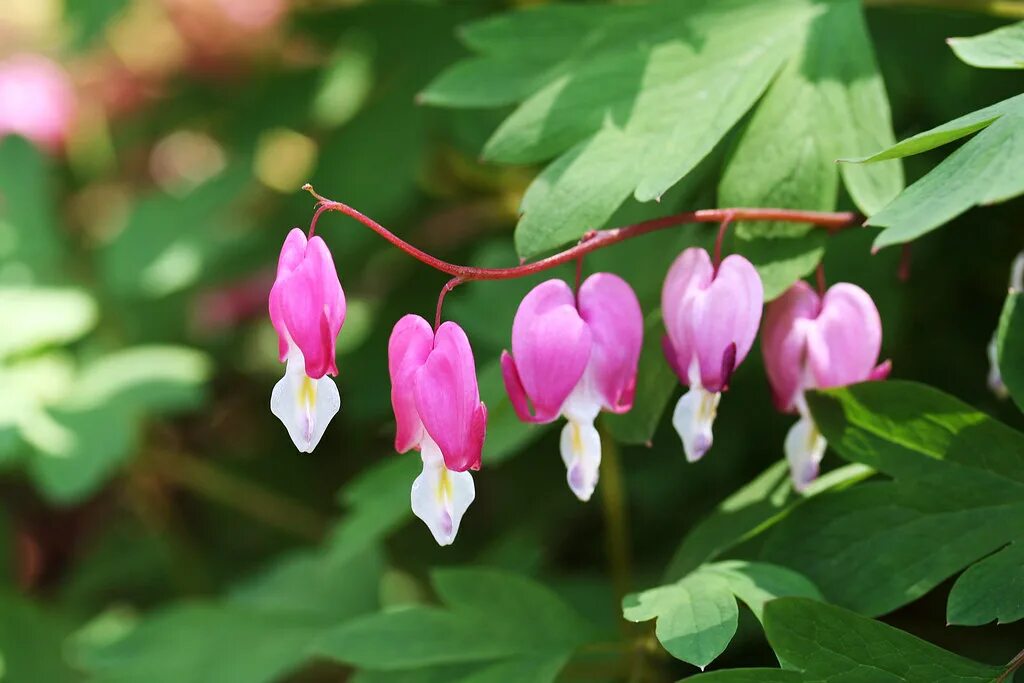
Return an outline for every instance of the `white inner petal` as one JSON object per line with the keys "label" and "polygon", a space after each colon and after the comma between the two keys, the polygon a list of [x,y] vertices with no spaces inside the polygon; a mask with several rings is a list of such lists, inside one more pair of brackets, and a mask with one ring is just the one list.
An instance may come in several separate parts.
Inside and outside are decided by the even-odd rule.
{"label": "white inner petal", "polygon": [[316,380],[306,375],[301,351],[290,351],[284,376],[274,387],[271,399],[271,411],[285,425],[294,444],[300,452],[312,452],[319,442],[329,422],[340,409],[340,395],[332,379],[326,375]]}
{"label": "white inner petal", "polygon": [[685,455],[689,462],[696,462],[711,448],[713,441],[713,426],[721,396],[721,392],[709,392],[702,387],[699,380],[694,382],[691,375],[691,386],[678,402],[673,413],[672,424],[681,438]]}
{"label": "white inner petal", "polygon": [[789,464],[794,488],[798,491],[803,491],[818,475],[820,464],[823,458],[827,443],[810,416],[806,411],[801,411],[801,417],[790,429],[785,439],[784,446],[785,455]]}
{"label": "white inner petal", "polygon": [[567,481],[570,488],[580,501],[588,501],[592,495],[598,481],[601,458],[601,445],[600,436],[593,424],[593,418],[585,421],[570,419],[562,429],[560,441],[561,455],[567,469]]}
{"label": "white inner petal", "polygon": [[426,433],[420,445],[423,469],[420,475],[414,480],[411,491],[411,506],[414,514],[427,525],[438,544],[442,546],[450,545],[455,539],[463,516],[475,497],[475,486],[470,472],[451,471],[445,467],[442,455],[436,443]]}

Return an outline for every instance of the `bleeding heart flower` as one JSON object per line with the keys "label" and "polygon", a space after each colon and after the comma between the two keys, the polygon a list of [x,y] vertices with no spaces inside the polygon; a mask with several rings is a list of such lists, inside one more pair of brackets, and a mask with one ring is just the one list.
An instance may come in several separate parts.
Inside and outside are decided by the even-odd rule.
{"label": "bleeding heart flower", "polygon": [[58,64],[46,58],[31,54],[18,54],[0,63],[0,137],[10,133],[21,135],[48,151],[56,151],[64,142],[75,119],[76,101],[75,94],[68,75]]}
{"label": "bleeding heart flower", "polygon": [[540,284],[524,297],[515,316],[512,332],[512,355],[504,351],[501,358],[504,383],[519,419],[529,422],[550,422],[562,414],[568,421],[562,432],[560,446],[570,488],[580,500],[588,500],[596,487],[601,457],[600,437],[593,423],[601,409],[619,414],[632,408],[643,329],[643,319],[639,303],[631,287],[617,275],[597,272],[580,286],[578,299],[564,281],[553,279]]}
{"label": "bleeding heart flower", "polygon": [[340,409],[340,395],[334,383],[326,374],[336,376],[335,343],[346,315],[346,302],[330,252],[320,236],[308,240],[301,230],[293,228],[288,235],[281,250],[276,279],[269,295],[269,315],[278,334],[280,360],[287,363],[285,374],[273,389],[270,409],[285,425],[296,447],[302,452],[312,452],[321,438],[329,422]]}
{"label": "bleeding heart flower", "polygon": [[468,339],[460,326],[452,322],[443,323],[435,334],[428,322],[418,315],[403,316],[396,324],[389,340],[389,369],[392,387],[391,398],[397,424],[395,447],[401,454],[416,448],[421,454],[424,469],[412,484],[411,503],[413,513],[425,522],[439,545],[449,545],[454,541],[463,515],[475,497],[474,483],[468,470],[479,470],[486,428],[486,407],[480,399],[473,355]]}
{"label": "bleeding heart flower", "polygon": [[795,489],[802,490],[815,479],[827,444],[814,423],[804,397],[805,390],[839,387],[864,381],[885,379],[891,368],[889,361],[876,366],[880,350],[882,333],[879,313],[870,296],[858,286],[847,283],[834,284],[821,298],[807,283],[799,281],[767,307],[762,347],[767,373],[777,408],[786,412],[798,412],[801,417],[790,430],[785,441],[785,450]]}
{"label": "bleeding heart flower", "polygon": [[673,424],[681,438],[687,459],[693,463],[711,448],[713,440],[712,429],[722,391],[727,388],[732,373],[747,355],[756,336],[762,313],[763,287],[757,271],[749,261],[738,255],[729,255],[715,268],[708,253],[702,248],[689,248],[682,252],[669,269],[662,291],[662,313],[667,333],[663,340],[665,355],[676,374],[689,389],[680,399],[673,414]]}
{"label": "bleeding heart flower", "polygon": [[[1009,396],[1009,392],[1003,381],[999,368],[998,347],[998,327],[993,333],[992,337],[987,347],[987,355],[990,365],[988,377],[988,385],[990,389],[997,397],[1004,399]],[[1009,282],[1009,293],[1015,293],[1024,292],[1024,251],[1016,256],[1011,266]]]}

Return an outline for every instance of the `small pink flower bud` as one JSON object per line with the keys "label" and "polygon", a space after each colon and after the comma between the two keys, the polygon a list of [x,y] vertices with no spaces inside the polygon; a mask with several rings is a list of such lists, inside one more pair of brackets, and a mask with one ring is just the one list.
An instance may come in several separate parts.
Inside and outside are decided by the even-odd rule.
{"label": "small pink flower bud", "polygon": [[601,453],[600,436],[592,423],[601,410],[618,413],[626,412],[632,407],[638,362],[643,333],[643,319],[639,303],[631,287],[617,275],[597,272],[582,284],[577,298],[565,282],[555,279],[540,284],[525,296],[515,316],[512,333],[512,354],[502,353],[502,370],[506,388],[519,419],[529,422],[550,422],[562,414],[568,421],[561,436],[561,454],[566,465],[568,485],[580,500],[589,500],[597,483]]}
{"label": "small pink flower bud", "polygon": [[884,379],[890,371],[890,362],[877,365],[882,335],[880,316],[870,296],[858,286],[847,283],[834,284],[821,298],[806,282],[799,281],[767,307],[762,345],[765,364],[776,407],[784,412],[798,412],[801,417],[786,437],[785,448],[795,488],[801,491],[817,477],[820,463],[827,445],[813,421],[804,398],[805,390],[839,387],[864,381]]}
{"label": "small pink flower bud", "polygon": [[480,399],[473,355],[468,339],[460,326],[452,322],[443,323],[435,334],[428,322],[418,315],[406,315],[396,323],[389,341],[389,371],[392,385],[391,396],[397,425],[395,445],[397,451],[420,450],[424,470],[413,483],[411,497],[412,511],[425,522],[439,545],[449,545],[454,541],[463,515],[475,496],[475,488],[469,470],[479,470],[486,429],[487,409]]}
{"label": "small pink flower bud", "polygon": [[288,234],[281,251],[276,278],[269,297],[269,313],[278,336],[280,361],[287,362],[286,374],[273,389],[271,410],[286,426],[297,448],[304,452],[312,452],[330,421],[340,408],[340,399],[336,385],[324,375],[337,375],[335,356],[335,343],[345,318],[346,302],[330,252],[322,239],[316,236],[308,240],[302,230],[294,229]]}
{"label": "small pink flower bud", "polygon": [[47,58],[31,54],[19,54],[0,62],[0,137],[13,133],[24,137],[50,152],[58,150],[67,138],[75,117],[76,99],[70,80],[62,67]]}
{"label": "small pink flower bud", "polygon": [[700,248],[689,248],[682,252],[669,269],[662,291],[662,313],[667,333],[663,341],[666,357],[682,383],[690,387],[677,404],[673,417],[673,424],[680,436],[688,461],[696,461],[710,449],[713,440],[712,429],[722,391],[727,387],[733,372],[748,354],[756,336],[762,313],[763,287],[757,271],[747,259],[735,254],[725,258],[716,270],[707,251]]}

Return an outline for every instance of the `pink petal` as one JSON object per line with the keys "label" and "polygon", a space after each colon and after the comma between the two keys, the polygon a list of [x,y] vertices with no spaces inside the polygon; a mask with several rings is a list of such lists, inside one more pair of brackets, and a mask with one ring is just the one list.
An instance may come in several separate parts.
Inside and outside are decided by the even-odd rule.
{"label": "pink petal", "polygon": [[544,422],[552,420],[559,414],[562,405],[582,376],[591,353],[591,331],[577,311],[573,293],[564,281],[553,279],[540,284],[528,293],[519,306],[513,323],[512,336],[512,351],[519,387],[508,381],[512,376],[506,374],[506,387],[514,402],[521,399],[512,394],[521,389],[534,405],[535,416],[526,419]]}
{"label": "pink petal", "polygon": [[847,283],[840,283],[831,287],[824,296],[820,312],[807,338],[807,360],[816,388],[837,387],[867,380],[873,374],[880,350],[882,333],[880,317],[872,298],[860,287]]}
{"label": "pink petal", "polygon": [[9,133],[21,135],[50,152],[58,151],[67,138],[74,123],[77,107],[76,96],[69,76],[61,66],[51,60],[35,54],[17,54],[0,63],[0,138]]}
{"label": "pink petal", "polygon": [[422,367],[415,373],[414,388],[415,405],[426,431],[438,445],[448,469],[458,471],[479,468],[486,426],[486,410],[480,400],[473,356],[469,342],[462,328],[453,322],[445,322],[438,330],[434,338],[433,348]]}
{"label": "pink petal", "polygon": [[744,360],[752,345],[760,325],[763,303],[763,287],[757,271],[746,258],[733,254],[722,261],[712,282],[705,290],[694,296],[691,314],[691,322],[699,363],[702,385],[711,392],[718,392],[728,383],[732,370]]}
{"label": "pink petal", "polygon": [[283,287],[277,285],[288,277],[303,261],[307,242],[305,233],[297,228],[293,228],[288,234],[280,252],[276,278],[269,297],[269,311],[272,323],[278,335],[279,341],[279,361],[284,362],[288,355],[289,336],[284,320],[281,301]]}
{"label": "pink petal", "polygon": [[501,357],[501,364],[502,374],[507,393],[518,417],[521,421],[539,423],[548,422],[556,418],[558,413],[531,415],[529,401],[522,384],[514,359],[507,351],[503,351]]}
{"label": "pink petal", "polygon": [[319,378],[326,374],[336,375],[335,342],[345,317],[346,303],[331,255],[325,243],[318,236],[307,242],[301,230],[293,229],[287,237],[279,259],[278,274],[270,295],[270,315],[279,336],[279,351],[282,361],[287,356],[289,340],[303,353],[307,376]]}
{"label": "pink petal", "polygon": [[413,388],[415,375],[425,362],[433,346],[434,334],[428,322],[419,316],[410,314],[400,319],[393,328],[388,347],[388,360],[391,383],[391,399],[397,425],[395,441],[395,448],[398,452],[403,453],[418,446],[422,438],[423,426],[416,408]]}
{"label": "pink petal", "polygon": [[701,248],[691,248],[684,251],[673,264],[666,278],[662,293],[662,309],[667,332],[675,354],[675,366],[683,384],[689,384],[688,372],[693,359],[697,358],[701,384],[711,392],[718,392],[727,384],[732,371],[749,353],[760,323],[763,295],[763,287],[755,268],[743,257],[733,254],[722,261],[716,273],[708,253]]}
{"label": "pink petal", "polygon": [[672,364],[683,384],[689,385],[688,369],[696,351],[691,318],[692,301],[695,294],[706,288],[711,282],[714,276],[714,269],[709,255],[704,249],[693,247],[685,250],[676,258],[669,270],[664,282],[661,299],[663,319],[669,342],[674,352],[675,360]]}
{"label": "pink petal", "polygon": [[617,413],[626,412],[631,408],[635,392],[637,368],[643,337],[643,318],[639,302],[633,290],[622,278],[610,273],[595,273],[580,286],[578,307],[580,315],[589,327],[592,339],[589,363],[605,409]]}
{"label": "pink petal", "polygon": [[766,370],[776,406],[779,410],[788,412],[796,410],[795,401],[802,387],[808,329],[818,314],[821,304],[819,296],[806,282],[798,281],[779,298],[769,303],[766,310],[762,336],[762,349]]}

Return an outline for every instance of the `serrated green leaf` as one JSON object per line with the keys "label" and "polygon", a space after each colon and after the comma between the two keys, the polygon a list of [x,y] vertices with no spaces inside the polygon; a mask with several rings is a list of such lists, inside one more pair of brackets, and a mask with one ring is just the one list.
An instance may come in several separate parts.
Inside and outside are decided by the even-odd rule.
{"label": "serrated green leaf", "polygon": [[17,287],[0,287],[0,327],[4,332],[0,339],[0,360],[18,353],[29,351],[45,346],[62,345],[77,339],[89,331],[96,323],[97,309],[94,300],[86,292],[76,289],[60,289]]}
{"label": "serrated green leaf", "polygon": [[848,460],[859,462],[894,477],[895,481],[863,484],[848,490],[819,496],[800,507],[773,529],[763,549],[763,558],[793,568],[808,576],[830,601],[873,615],[883,614],[916,599],[962,569],[1015,539],[1024,521],[1024,436],[937,390],[909,382],[891,381],[862,384],[812,395],[808,400],[815,420],[831,447]]}
{"label": "serrated green leaf", "polygon": [[990,683],[1001,671],[997,668],[977,663],[944,650],[890,626],[843,609],[804,598],[795,597],[776,600],[767,605],[765,613],[765,628],[770,643],[781,660],[804,674],[803,680],[825,683],[864,683],[884,681],[894,683]]}
{"label": "serrated green leaf", "polygon": [[947,608],[947,621],[951,624],[974,626],[981,625],[994,621],[999,624],[1010,623],[1024,618],[1024,542],[1018,540],[967,569],[957,580],[950,593]]}
{"label": "serrated green leaf", "polygon": [[748,484],[728,497],[707,517],[697,523],[684,538],[666,569],[665,578],[671,580],[680,578],[704,563],[711,561],[730,549],[769,528],[805,500],[828,490],[845,488],[870,476],[874,471],[860,464],[847,465],[821,476],[804,491],[802,496],[795,493],[792,487],[788,463],[783,460],[771,466]]}
{"label": "serrated green leaf", "polygon": [[788,670],[752,669],[727,670],[704,674],[687,679],[698,683],[990,683],[1001,673],[998,668],[978,663],[949,652],[892,627],[843,609],[801,597],[786,597],[768,603],[765,610],[765,630],[772,648]]}
{"label": "serrated green leaf", "polygon": [[725,562],[701,566],[677,582],[627,596],[623,602],[623,617],[636,622],[657,619],[655,633],[665,649],[675,657],[703,669],[723,652],[735,633],[738,621],[737,598],[745,602],[761,620],[765,601],[784,595],[820,597],[816,588],[804,577],[790,570],[771,565],[742,562]]}
{"label": "serrated green leaf", "polygon": [[872,215],[866,224],[886,228],[875,240],[874,247],[879,248],[912,240],[938,227],[971,207],[1004,201],[1024,192],[1024,175],[1017,167],[1024,158],[1024,95],[1020,95],[966,115],[948,123],[910,138],[868,157],[847,160],[855,163],[874,162],[916,154],[975,133],[974,137],[957,149],[934,169],[905,190],[882,210]]}
{"label": "serrated green leaf", "polygon": [[376,588],[383,567],[379,553],[373,549],[349,561],[338,563],[322,550],[301,552],[284,558],[235,590],[227,600],[199,603],[181,603],[149,616],[136,625],[118,631],[112,640],[98,639],[86,629],[75,641],[76,659],[96,683],[203,683],[214,680],[226,683],[269,683],[296,669],[311,656],[309,645],[329,628],[377,607]]}
{"label": "serrated green leaf", "polygon": [[963,38],[952,38],[947,41],[958,58],[970,65],[982,68],[1007,69],[1024,69],[1024,22],[1018,22],[980,35]]}
{"label": "serrated green leaf", "polygon": [[1007,297],[1000,319],[996,340],[997,357],[1000,375],[1003,383],[1019,407],[1024,411],[1024,353],[1020,353],[1024,348],[1024,304],[1022,300],[1024,293],[1012,290]]}
{"label": "serrated green leaf", "polygon": [[[825,10],[811,22],[801,50],[792,56],[767,92],[742,135],[718,185],[720,206],[772,206],[829,211],[836,207],[840,169],[847,188],[857,205],[867,213],[879,210],[903,188],[902,168],[897,162],[875,167],[836,167],[836,158],[856,151],[865,152],[894,142],[888,101],[874,57],[859,2],[845,0],[828,3]],[[798,279],[811,273],[824,254],[824,234],[808,225],[740,223],[733,232],[735,249],[749,258],[761,274],[767,301],[777,297]]]}
{"label": "serrated green leaf", "polygon": [[527,579],[504,572],[474,569],[438,571],[434,576],[435,586],[449,608],[418,606],[368,616],[334,629],[319,641],[316,648],[323,655],[369,669],[389,671],[453,664],[506,660],[540,660],[563,660],[590,635],[588,627],[557,595]]}
{"label": "serrated green leaf", "polygon": [[[544,7],[528,10],[470,27],[463,36],[484,58],[441,76],[425,97],[450,104],[476,104],[508,101],[493,94],[493,83],[476,94],[482,80],[508,78],[517,94],[535,82],[534,91],[500,127],[484,149],[488,158],[511,163],[538,162],[561,154],[538,178],[524,196],[521,221],[516,232],[516,248],[522,257],[532,256],[579,237],[586,230],[601,227],[631,193],[641,202],[658,198],[699,163],[755,102],[792,49],[802,28],[822,7],[799,0],[765,3],[744,0],[690,2],[683,12],[672,2],[593,8]],[[518,57],[524,63],[518,68],[511,63]]]}

